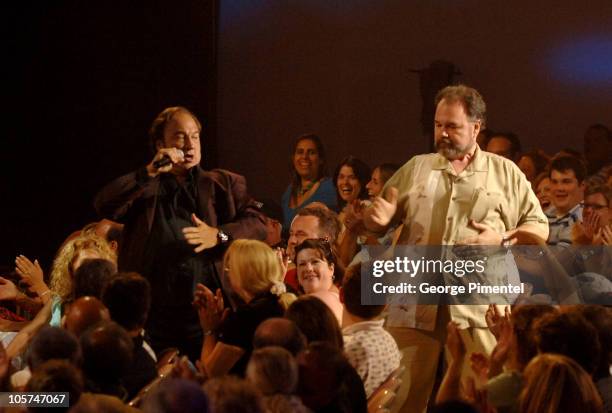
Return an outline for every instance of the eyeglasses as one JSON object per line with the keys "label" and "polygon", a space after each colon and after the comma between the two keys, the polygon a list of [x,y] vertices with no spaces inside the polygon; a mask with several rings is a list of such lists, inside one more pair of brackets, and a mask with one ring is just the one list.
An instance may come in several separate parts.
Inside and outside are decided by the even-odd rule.
{"label": "eyeglasses", "polygon": [[586,204],[586,202],[583,206],[583,208],[584,210],[589,209],[589,208],[595,210],[593,211],[598,211],[608,207],[608,205],[592,204]]}

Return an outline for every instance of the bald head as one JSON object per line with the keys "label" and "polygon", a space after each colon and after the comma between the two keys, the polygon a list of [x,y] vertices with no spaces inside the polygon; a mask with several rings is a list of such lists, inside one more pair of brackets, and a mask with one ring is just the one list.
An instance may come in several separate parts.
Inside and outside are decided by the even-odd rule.
{"label": "bald head", "polygon": [[270,346],[277,346],[285,348],[295,356],[306,347],[306,339],[295,323],[291,320],[284,318],[270,318],[261,323],[256,330],[253,339],[253,345],[255,349]]}
{"label": "bald head", "polygon": [[64,324],[64,328],[76,335],[78,337],[88,328],[102,321],[110,321],[109,311],[99,299],[88,296],[87,295],[76,300],[70,305],[65,317]]}

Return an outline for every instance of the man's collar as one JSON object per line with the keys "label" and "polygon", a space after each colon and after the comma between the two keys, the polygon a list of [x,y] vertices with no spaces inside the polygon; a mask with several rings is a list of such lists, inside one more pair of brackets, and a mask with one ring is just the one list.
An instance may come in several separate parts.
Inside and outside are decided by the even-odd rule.
{"label": "man's collar", "polygon": [[[465,171],[474,172],[484,172],[488,171],[488,165],[487,158],[477,144],[475,150],[471,160],[467,166],[466,165]],[[451,163],[448,159],[438,153],[437,153],[432,166],[432,169],[437,170],[453,170]]]}
{"label": "man's collar", "polygon": [[553,206],[544,214],[549,218],[556,220],[562,220],[566,218],[571,216],[577,219],[581,219],[582,213],[583,203],[581,202],[572,207],[568,212],[561,216],[558,216],[557,209]]}

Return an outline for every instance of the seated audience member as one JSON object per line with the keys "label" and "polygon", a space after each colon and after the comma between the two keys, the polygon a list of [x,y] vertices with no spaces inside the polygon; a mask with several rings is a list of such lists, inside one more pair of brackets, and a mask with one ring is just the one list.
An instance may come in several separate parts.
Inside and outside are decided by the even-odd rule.
{"label": "seated audience member", "polygon": [[304,406],[299,398],[294,395],[297,387],[298,379],[298,370],[297,363],[292,354],[283,348],[279,347],[266,347],[254,351],[247,367],[246,376],[247,380],[253,384],[264,395],[264,403],[268,413],[301,412],[309,411]]}
{"label": "seated audience member", "polygon": [[78,337],[89,328],[103,321],[111,321],[110,315],[108,310],[100,300],[94,297],[82,297],[71,303],[63,320],[63,327]]}
{"label": "seated audience member", "polygon": [[336,186],[339,213],[338,218],[341,225],[341,229],[338,238],[338,244],[341,244],[346,229],[344,225],[345,217],[350,210],[352,205],[360,205],[363,201],[368,200],[368,191],[366,186],[370,179],[371,175],[371,171],[368,165],[364,162],[352,156],[348,156],[341,161],[334,173],[334,182]]}
{"label": "seated audience member", "polygon": [[547,413],[604,413],[602,402],[589,375],[580,365],[570,358],[557,354],[541,354],[532,360],[524,370],[524,385],[519,398],[519,413],[526,413],[542,412]]}
{"label": "seated audience member", "polygon": [[548,156],[544,152],[540,150],[535,150],[526,153],[521,156],[517,164],[526,177],[529,182],[532,183],[532,187],[535,188],[534,181],[540,174],[544,172],[550,160]]}
{"label": "seated audience member", "polygon": [[299,380],[297,393],[301,398],[303,403],[314,412],[319,413],[327,412],[358,413],[367,411],[367,400],[362,382],[359,376],[343,354],[342,350],[326,342],[316,342],[310,344],[307,350],[299,354],[297,358],[299,369]]}
{"label": "seated audience member", "polygon": [[[390,247],[397,228],[396,226],[391,227],[382,237],[378,237],[367,232],[364,225],[362,212],[365,203],[358,205],[354,204],[349,207],[344,219],[344,224],[346,228],[345,234],[339,247],[339,254],[344,265],[354,264],[368,259],[369,255],[366,246],[381,245]],[[371,178],[366,186],[370,200],[380,196],[383,188],[386,182],[397,170],[399,166],[394,164],[386,163],[378,166],[373,170]],[[361,244],[361,251],[358,251]]]}
{"label": "seated audience member", "polygon": [[583,148],[585,157],[587,164],[587,172],[589,176],[598,175],[601,171],[601,170],[612,162],[612,152],[610,148],[612,139],[612,131],[604,125],[600,124],[595,124],[590,126],[589,126],[585,132],[583,140]]}
{"label": "seated audience member", "polygon": [[344,304],[342,322],[345,354],[363,381],[367,398],[389,377],[393,371],[399,368],[401,355],[394,339],[383,327],[384,321],[380,316],[385,307],[384,305],[361,305],[361,263],[347,268],[341,291],[341,300]]}
{"label": "seated audience member", "polygon": [[[578,245],[601,245],[605,243],[603,238],[607,238],[606,232],[612,231],[612,208],[611,204],[612,198],[612,189],[606,185],[598,185],[596,186],[588,187],[585,192],[585,196],[583,208],[583,220],[574,225],[573,238],[574,243]],[[608,227],[608,231],[603,230]]]}
{"label": "seated audience member", "polygon": [[[538,319],[547,314],[554,314],[558,312],[554,307],[543,305],[522,305],[514,308],[510,316],[510,323],[501,329],[496,346],[493,351],[487,367],[488,371],[482,372],[475,371],[476,375],[486,380],[486,376],[490,377],[486,386],[488,400],[491,406],[497,409],[497,413],[514,412],[518,411],[518,398],[523,382],[522,372],[531,359],[537,355],[538,351],[534,336],[534,325]],[[473,366],[475,361],[476,356],[472,356]]]}
{"label": "seated audience member", "polygon": [[[306,239],[327,239],[331,245],[335,246],[340,229],[340,225],[336,213],[328,209],[309,205],[299,211],[291,223],[286,252],[286,258],[295,263],[295,248]],[[294,267],[286,272],[284,282],[296,290],[300,289],[297,277],[297,272]]]}
{"label": "seated audience member", "polygon": [[299,136],[294,145],[291,158],[292,172],[291,182],[282,197],[281,203],[284,215],[283,228],[288,230],[297,212],[303,207],[312,202],[321,202],[332,210],[336,210],[337,206],[335,189],[333,181],[326,175],[327,171],[324,145],[320,137],[313,134]]}
{"label": "seated audience member", "polygon": [[71,363],[75,366],[80,366],[81,360],[81,352],[78,340],[74,335],[63,329],[56,327],[44,326],[40,330],[33,338],[28,347],[26,353],[26,359],[27,367],[23,370],[14,373],[11,377],[11,383],[14,388],[19,389],[23,388],[31,376],[32,372],[36,371],[46,361],[54,359],[65,360]]}
{"label": "seated audience member", "polygon": [[146,395],[143,403],[142,410],[149,413],[207,413],[211,412],[206,395],[201,387],[196,383],[190,380],[174,378],[169,378],[162,381]]}
{"label": "seated audience member", "polygon": [[265,214],[266,238],[264,242],[273,248],[280,247],[282,243],[282,228],[283,212],[281,207],[273,201],[269,200],[263,200],[260,210]]}
{"label": "seated audience member", "polygon": [[543,211],[547,213],[549,209],[552,206],[551,201],[551,187],[549,175],[546,171],[536,177],[532,185],[534,191],[539,201]]}
{"label": "seated audience member", "polygon": [[106,259],[95,258],[84,260],[78,269],[74,272],[73,287],[73,299],[77,299],[81,297],[88,296],[100,298],[104,288],[117,272],[116,264]]}
{"label": "seated audience member", "polygon": [[597,367],[593,375],[593,379],[604,404],[605,411],[612,411],[612,378],[610,370],[612,363],[612,309],[601,305],[578,305],[570,308],[570,311],[574,311],[580,314],[590,323],[594,326],[598,333],[599,341],[601,349],[601,356]]}
{"label": "seated audience member", "polygon": [[230,375],[220,377],[208,380],[204,385],[204,389],[209,401],[210,410],[215,413],[263,413],[267,411],[261,394],[256,387],[246,380]]}
{"label": "seated audience member", "polygon": [[257,328],[254,334],[253,343],[253,348],[257,349],[269,346],[276,346],[284,348],[290,352],[294,356],[305,349],[307,344],[306,338],[294,322],[286,318],[271,318],[262,322]]}
{"label": "seated audience member", "polygon": [[324,304],[319,298],[307,295],[299,298],[286,310],[285,317],[294,322],[306,338],[307,342],[324,341],[341,350],[343,349],[343,340],[341,328],[336,318],[327,305]]}
{"label": "seated audience member", "polygon": [[511,132],[505,133],[497,132],[489,137],[485,150],[516,162],[518,161],[518,157],[522,150],[520,141],[517,135]]}
{"label": "seated audience member", "polygon": [[547,211],[550,232],[548,240],[548,244],[553,245],[560,245],[567,246],[572,244],[572,230],[575,223],[582,220],[582,202],[584,194],[584,180],[586,176],[586,171],[583,163],[577,158],[569,156],[554,157],[550,164],[549,176],[551,183],[551,196],[552,208]]}
{"label": "seated audience member", "polygon": [[102,220],[88,224],[81,230],[81,235],[87,235],[94,234],[105,239],[108,243],[111,249],[116,252],[119,250],[119,243],[122,233],[124,225],[108,219],[102,219]]}
{"label": "seated audience member", "polygon": [[100,413],[141,413],[141,410],[131,407],[124,403],[118,398],[115,396],[105,394],[83,393],[79,399],[79,402],[68,411],[71,413],[89,413],[93,412]]}
{"label": "seated audience member", "polygon": [[590,375],[594,374],[598,366],[601,354],[601,348],[598,333],[595,327],[576,311],[568,311],[557,314],[553,313],[542,316],[536,323],[534,327],[536,341],[539,353],[552,353],[561,354],[574,360]]}
{"label": "seated audience member", "polygon": [[127,373],[132,362],[133,348],[133,343],[127,332],[115,322],[102,322],[90,328],[81,335],[80,340],[83,356],[83,371],[85,378],[85,387],[89,392],[106,394],[115,396],[124,401],[127,399],[127,392],[120,379]]}
{"label": "seated audience member", "polygon": [[26,387],[26,391],[31,392],[68,392],[68,403],[66,407],[53,406],[46,408],[31,408],[27,411],[37,412],[41,411],[58,412],[68,412],[73,405],[77,404],[84,390],[84,385],[82,375],[78,368],[72,363],[66,360],[54,359],[41,364],[33,373]]}
{"label": "seated audience member", "polygon": [[145,343],[143,335],[151,300],[150,295],[151,288],[148,280],[136,273],[119,273],[109,282],[102,294],[102,299],[109,311],[112,320],[117,323],[126,330],[132,339],[134,347],[133,361],[126,374],[122,377],[122,381],[128,392],[128,398],[132,398],[147,384],[157,377],[156,359],[149,345]]}
{"label": "seated audience member", "polygon": [[224,311],[223,298],[220,289],[214,294],[201,283],[196,286],[196,302],[205,338],[200,359],[205,367],[212,361],[211,356],[219,342],[242,349],[244,353],[236,363],[225,367],[239,374],[243,373],[251,351],[254,332],[260,323],[269,318],[282,316],[285,310],[296,297],[286,292],[285,285],[282,281],[283,273],[279,259],[273,250],[263,242],[254,240],[236,240],[229,247],[224,258],[224,268],[233,291],[246,303],[237,308],[235,312]]}
{"label": "seated audience member", "polygon": [[313,239],[307,239],[296,247],[295,253],[298,279],[300,288],[305,294],[316,296],[328,305],[340,323],[342,315],[342,304],[340,303],[338,289],[337,285],[341,283],[342,277],[342,269],[338,266],[336,254],[333,251],[330,244],[327,240]]}

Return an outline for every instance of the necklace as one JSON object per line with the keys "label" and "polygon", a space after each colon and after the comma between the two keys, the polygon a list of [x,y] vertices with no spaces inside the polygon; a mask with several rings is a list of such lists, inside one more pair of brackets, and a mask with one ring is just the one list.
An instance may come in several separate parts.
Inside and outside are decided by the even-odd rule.
{"label": "necklace", "polygon": [[299,187],[298,192],[299,196],[303,196],[305,194],[310,190],[311,190],[317,181],[313,181],[311,182],[303,188],[302,188],[300,184],[300,189]]}

